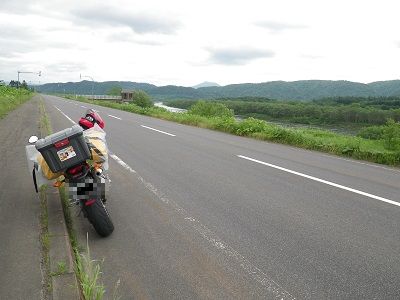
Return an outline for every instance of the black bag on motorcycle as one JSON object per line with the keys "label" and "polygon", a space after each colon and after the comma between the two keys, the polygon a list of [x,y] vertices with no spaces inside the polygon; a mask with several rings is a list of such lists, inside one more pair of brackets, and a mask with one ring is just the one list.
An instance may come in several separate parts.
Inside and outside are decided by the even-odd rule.
{"label": "black bag on motorcycle", "polygon": [[42,155],[52,172],[56,173],[57,172],[64,171],[69,168],[77,165],[90,158],[91,154],[88,146],[83,135],[83,130],[79,125],[75,125],[70,128],[57,132],[37,141],[35,145],[36,148]]}

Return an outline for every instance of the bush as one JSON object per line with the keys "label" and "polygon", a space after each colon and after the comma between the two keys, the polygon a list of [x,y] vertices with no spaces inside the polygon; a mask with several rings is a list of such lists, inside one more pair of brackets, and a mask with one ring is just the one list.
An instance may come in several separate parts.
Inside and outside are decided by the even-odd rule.
{"label": "bush", "polygon": [[384,130],[384,126],[369,126],[371,127],[366,127],[360,130],[358,134],[356,135],[359,137],[367,139],[378,140],[383,138]]}
{"label": "bush", "polygon": [[7,86],[0,86],[0,119],[6,115],[9,112],[14,109],[18,106],[26,101],[31,98],[32,94],[29,90],[25,89],[20,89]]}
{"label": "bush", "polygon": [[234,115],[233,111],[223,104],[219,103],[215,103],[202,101],[199,101],[194,105],[190,108],[189,113],[191,114],[203,116],[208,117],[233,117]]}
{"label": "bush", "polygon": [[236,130],[236,134],[241,135],[248,135],[254,133],[261,132],[266,130],[268,126],[266,122],[262,120],[251,118],[249,118],[242,121],[238,124],[238,128]]}
{"label": "bush", "polygon": [[136,90],[133,95],[133,103],[136,104],[136,105],[144,108],[145,107],[151,107],[154,105],[150,98],[150,96],[144,91],[140,90]]}
{"label": "bush", "polygon": [[399,122],[395,122],[393,119],[389,119],[384,127],[383,132],[383,136],[385,147],[390,150],[395,150],[400,148],[400,124]]}

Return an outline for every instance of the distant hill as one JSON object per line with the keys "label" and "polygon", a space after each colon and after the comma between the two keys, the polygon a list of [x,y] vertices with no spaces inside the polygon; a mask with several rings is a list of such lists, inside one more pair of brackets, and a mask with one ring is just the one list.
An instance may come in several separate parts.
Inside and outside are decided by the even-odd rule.
{"label": "distant hill", "polygon": [[85,80],[80,82],[54,83],[49,83],[41,85],[36,87],[36,90],[43,93],[57,93],[80,94],[84,94],[84,95],[92,93],[92,86],[93,88],[93,94],[98,95],[104,95],[108,93],[113,87],[120,87],[124,89],[139,89],[147,91],[151,89],[156,88],[156,86],[151,84],[145,83],[141,83],[125,81],[117,81],[95,82]]}
{"label": "distant hill", "polygon": [[[248,97],[261,97],[273,99],[292,100],[306,100],[319,99],[329,97],[344,97],[348,96],[359,97],[379,97],[400,96],[400,80],[383,81],[366,84],[356,82],[344,81],[314,80],[304,80],[291,82],[281,81],[276,81],[260,83],[251,83],[235,84],[223,86],[208,86],[195,88],[169,85],[159,87],[152,84],[122,81],[93,82],[94,94],[105,94],[113,87],[117,86],[127,89],[141,89],[147,92],[153,99],[162,101],[176,99],[208,99],[225,98]],[[92,90],[92,81],[81,81],[83,82],[53,83],[45,84],[37,87],[37,90],[44,93],[54,93],[91,94]]]}
{"label": "distant hill", "polygon": [[206,82],[203,82],[192,87],[196,89],[198,88],[205,87],[212,87],[216,86],[219,87],[220,85],[218,83],[205,81]]}

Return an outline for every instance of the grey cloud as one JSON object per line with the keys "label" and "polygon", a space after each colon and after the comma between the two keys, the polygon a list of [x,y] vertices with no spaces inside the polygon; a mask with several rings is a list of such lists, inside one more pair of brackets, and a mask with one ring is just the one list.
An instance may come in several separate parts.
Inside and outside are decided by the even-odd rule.
{"label": "grey cloud", "polygon": [[12,41],[8,41],[5,44],[3,39],[0,39],[0,44],[1,42],[2,46],[0,50],[0,57],[4,57],[11,58],[17,57],[22,54],[27,53],[38,50],[40,49],[39,45],[25,41],[18,41],[14,40]]}
{"label": "grey cloud", "polygon": [[36,1],[11,0],[2,0],[1,3],[1,12],[5,12],[15,14],[25,14],[31,12]]}
{"label": "grey cloud", "polygon": [[78,72],[83,70],[86,69],[86,64],[82,62],[59,62],[55,64],[47,64],[46,67],[46,71],[48,72],[61,73]]}
{"label": "grey cloud", "polygon": [[9,26],[1,24],[0,39],[3,39],[7,41],[12,40],[16,40],[21,41],[29,39],[34,39],[39,37],[39,35],[31,30],[29,27],[25,27],[19,26],[21,27],[13,26]]}
{"label": "grey cloud", "polygon": [[52,48],[65,49],[70,48],[74,46],[74,44],[70,42],[58,41],[53,41],[49,42],[46,38],[46,36],[40,34],[28,27],[18,26],[11,26],[1,25],[2,29],[0,32],[0,42],[1,46],[0,55],[8,57],[16,57],[20,54]]}
{"label": "grey cloud", "polygon": [[246,64],[254,60],[262,58],[269,58],[274,56],[276,54],[272,51],[268,50],[263,50],[251,48],[239,48],[235,49],[208,49],[210,56],[209,61],[213,63],[221,64],[226,65],[241,65]]}
{"label": "grey cloud", "polygon": [[126,26],[138,33],[151,33],[172,34],[176,32],[181,25],[178,21],[170,18],[166,18],[155,15],[152,15],[144,13],[132,13],[114,8],[115,7],[99,6],[95,8],[82,8],[71,11],[78,22],[91,26],[95,24],[101,26]]}
{"label": "grey cloud", "polygon": [[122,32],[118,32],[120,33],[114,33],[108,36],[107,40],[111,42],[116,42],[129,43],[145,45],[150,46],[160,46],[164,44],[163,42],[152,40],[145,40],[136,38],[130,33]]}
{"label": "grey cloud", "polygon": [[270,30],[272,32],[279,32],[292,29],[303,29],[307,28],[306,26],[302,25],[285,23],[273,21],[257,21],[259,22],[255,22],[254,25]]}

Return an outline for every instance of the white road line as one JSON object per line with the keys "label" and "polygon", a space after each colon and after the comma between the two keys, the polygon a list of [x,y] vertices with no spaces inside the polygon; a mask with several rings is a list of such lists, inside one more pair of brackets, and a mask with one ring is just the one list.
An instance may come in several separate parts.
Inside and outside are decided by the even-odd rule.
{"label": "white road line", "polygon": [[365,165],[371,167],[388,170],[389,171],[395,172],[399,173],[400,171],[400,170],[398,170],[393,168],[385,167],[380,165],[376,165],[368,163],[357,161],[349,159],[339,157],[335,157],[331,155],[322,154],[322,156],[328,157],[330,158],[334,158],[336,159],[345,161],[358,164]]}
{"label": "white road line", "polygon": [[88,108],[85,106],[81,105],[82,108]]}
{"label": "white road line", "polygon": [[231,247],[198,220],[193,217],[182,207],[174,201],[168,198],[159,191],[154,185],[147,181],[116,155],[110,153],[110,156],[126,169],[135,174],[139,181],[163,203],[173,209],[190,227],[213,247],[222,256],[236,267],[236,268],[249,277],[263,288],[266,294],[263,298],[267,298],[285,300],[295,300],[295,297],[273,280],[259,268],[254,265],[239,253]]}
{"label": "white road line", "polygon": [[134,170],[127,164],[123,161],[116,155],[110,152],[110,156],[119,164],[126,169],[132,173],[136,173],[136,171]]}
{"label": "white road line", "polygon": [[74,124],[76,124],[76,122],[74,121],[68,116],[63,112],[56,106],[53,106],[61,113],[70,121]]}
{"label": "white road line", "polygon": [[140,126],[157,132],[165,134],[171,136],[176,136],[176,135],[169,133],[159,130],[143,125]]}
{"label": "white road line", "polygon": [[345,186],[328,181],[302,173],[288,169],[275,165],[258,160],[245,156],[241,155],[237,155],[238,157],[267,166],[283,171],[289,173],[296,175],[312,180],[332,186],[358,194],[371,198],[388,203],[393,205],[400,206],[400,203],[395,201],[378,196],[368,193],[355,189]]}
{"label": "white road line", "polygon": [[119,120],[122,120],[122,118],[118,117],[108,114],[108,116]]}

